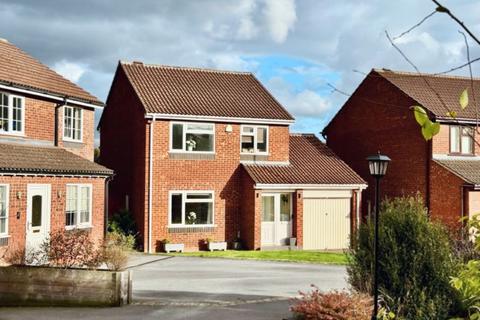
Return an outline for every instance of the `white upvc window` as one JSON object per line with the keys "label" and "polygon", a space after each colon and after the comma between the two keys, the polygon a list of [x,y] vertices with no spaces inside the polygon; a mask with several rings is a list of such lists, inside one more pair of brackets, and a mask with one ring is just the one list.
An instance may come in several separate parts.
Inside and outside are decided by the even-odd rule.
{"label": "white upvc window", "polygon": [[450,153],[466,154],[468,155],[473,154],[474,150],[474,131],[472,127],[465,126],[451,125],[450,128]]}
{"label": "white upvc window", "polygon": [[170,129],[170,151],[175,152],[190,152],[215,153],[215,125],[212,123],[180,122],[171,122]]}
{"label": "white upvc window", "polygon": [[67,184],[66,189],[66,207],[65,212],[66,222],[65,224],[67,229],[81,228],[92,227],[92,184]]}
{"label": "white upvc window", "polygon": [[4,237],[8,236],[8,225],[9,205],[9,185],[5,184],[0,184],[0,237]]}
{"label": "white upvc window", "polygon": [[67,141],[71,141],[80,142],[82,141],[82,137],[83,129],[82,131],[83,123],[83,112],[82,108],[69,106],[64,106],[64,122],[63,139]]}
{"label": "white upvc window", "polygon": [[269,135],[268,130],[268,126],[263,126],[241,125],[241,154],[268,154],[268,139]]}
{"label": "white upvc window", "polygon": [[0,92],[0,133],[5,134],[24,134],[25,113],[25,101],[24,97],[16,96],[8,93]]}
{"label": "white upvc window", "polygon": [[169,226],[174,227],[196,227],[213,226],[214,222],[214,191],[169,191]]}

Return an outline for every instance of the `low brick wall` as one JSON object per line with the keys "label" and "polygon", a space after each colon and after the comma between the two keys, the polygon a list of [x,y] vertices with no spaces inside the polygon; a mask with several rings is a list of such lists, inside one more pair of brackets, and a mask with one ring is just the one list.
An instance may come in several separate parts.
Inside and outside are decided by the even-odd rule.
{"label": "low brick wall", "polygon": [[120,306],[131,302],[131,271],[103,271],[79,269],[67,269],[38,267],[11,266],[7,267],[0,267],[0,306]]}

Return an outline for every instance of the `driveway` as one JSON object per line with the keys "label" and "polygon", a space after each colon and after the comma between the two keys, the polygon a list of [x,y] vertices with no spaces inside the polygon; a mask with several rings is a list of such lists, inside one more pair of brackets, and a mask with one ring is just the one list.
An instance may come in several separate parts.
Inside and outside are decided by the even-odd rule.
{"label": "driveway", "polygon": [[204,258],[148,256],[138,255],[132,259],[134,304],[126,307],[97,309],[85,308],[80,309],[70,308],[24,308],[18,309],[8,308],[0,309],[0,319],[92,319],[233,319],[282,319],[290,317],[289,307],[291,298],[298,296],[298,290],[309,291],[311,284],[315,284],[322,290],[341,289],[346,287],[344,267],[337,266],[257,261]]}

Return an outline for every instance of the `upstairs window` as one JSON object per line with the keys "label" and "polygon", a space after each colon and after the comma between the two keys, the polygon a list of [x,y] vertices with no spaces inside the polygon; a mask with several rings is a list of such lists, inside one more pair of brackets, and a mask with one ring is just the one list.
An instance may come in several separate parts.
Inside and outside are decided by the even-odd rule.
{"label": "upstairs window", "polygon": [[24,98],[5,93],[0,93],[0,133],[24,133]]}
{"label": "upstairs window", "polygon": [[474,131],[472,127],[458,126],[450,126],[450,153],[469,154],[473,154],[473,143]]}
{"label": "upstairs window", "polygon": [[214,124],[204,123],[183,123],[171,122],[171,144],[170,148],[172,151],[185,152],[214,152],[215,130]]}
{"label": "upstairs window", "polygon": [[256,126],[243,125],[241,128],[241,153],[248,154],[266,154],[268,151],[268,127],[264,126]]}
{"label": "upstairs window", "polygon": [[63,136],[64,140],[82,142],[82,113],[83,113],[81,108],[68,106],[64,106],[64,134]]}
{"label": "upstairs window", "polygon": [[92,189],[91,185],[77,184],[71,184],[67,185],[66,200],[66,209],[65,213],[66,221],[66,227],[70,229],[73,228],[91,227],[92,205]]}
{"label": "upstairs window", "polygon": [[212,191],[170,191],[170,215],[169,222],[171,226],[198,226],[213,225],[213,212],[214,196]]}

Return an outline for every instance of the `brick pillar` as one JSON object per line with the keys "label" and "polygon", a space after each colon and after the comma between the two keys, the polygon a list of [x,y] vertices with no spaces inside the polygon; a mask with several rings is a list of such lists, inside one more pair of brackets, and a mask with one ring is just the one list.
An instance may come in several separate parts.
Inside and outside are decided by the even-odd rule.
{"label": "brick pillar", "polygon": [[261,248],[261,218],[262,202],[261,191],[259,190],[255,190],[255,197],[254,204],[255,202],[254,211],[254,239],[253,243],[254,245],[253,249],[256,250],[260,250]]}
{"label": "brick pillar", "polygon": [[293,194],[293,233],[297,240],[297,246],[302,249],[303,245],[303,190],[297,190]]}

